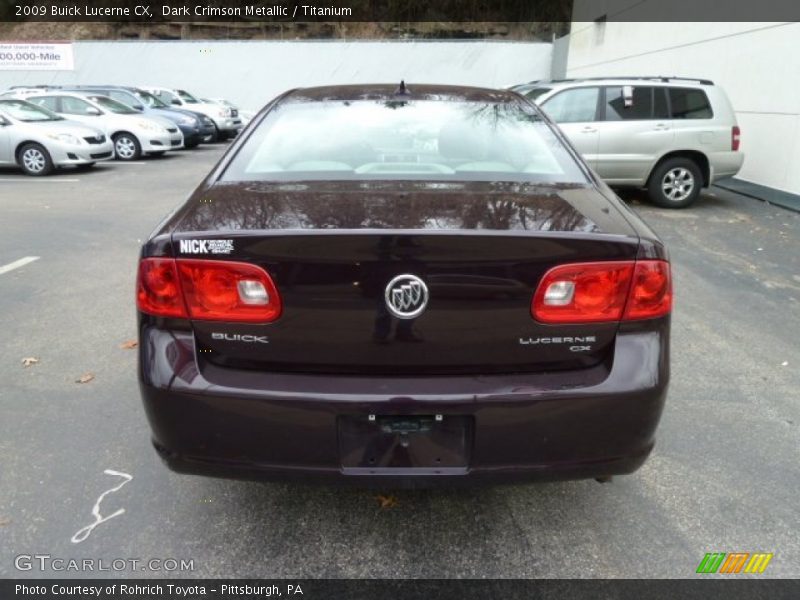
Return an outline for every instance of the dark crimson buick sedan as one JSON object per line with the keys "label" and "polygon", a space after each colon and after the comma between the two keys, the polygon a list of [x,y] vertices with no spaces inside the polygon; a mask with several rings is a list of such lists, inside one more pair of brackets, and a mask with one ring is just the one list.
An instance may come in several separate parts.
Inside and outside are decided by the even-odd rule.
{"label": "dark crimson buick sedan", "polygon": [[514,92],[462,87],[400,84],[325,87],[288,91],[265,107],[188,200],[159,226],[142,248],[137,284],[141,391],[157,451],[175,471],[222,476],[403,486],[607,477],[636,471],[650,453],[668,387],[671,283],[667,253],[659,238],[592,173],[555,126],[533,105]]}

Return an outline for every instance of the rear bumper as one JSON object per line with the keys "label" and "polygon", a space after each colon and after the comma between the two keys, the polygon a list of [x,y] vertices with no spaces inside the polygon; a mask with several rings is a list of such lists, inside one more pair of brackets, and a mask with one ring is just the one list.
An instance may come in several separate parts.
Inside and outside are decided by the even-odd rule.
{"label": "rear bumper", "polygon": [[[187,332],[169,332],[144,325],[140,333],[140,386],[156,449],[171,469],[180,472],[236,478],[311,481],[373,486],[411,487],[592,478],[633,472],[648,458],[668,387],[668,319],[660,327],[618,334],[612,363],[577,372],[450,377],[391,378],[247,372],[200,364],[195,358],[193,335]],[[381,467],[353,468],[341,466],[339,418],[367,419],[369,415],[434,415],[468,417],[473,424],[465,467],[415,468]]]}
{"label": "rear bumper", "polygon": [[739,151],[729,151],[727,152],[709,153],[710,175],[710,184],[724,178],[736,175],[740,170],[744,161],[744,154]]}

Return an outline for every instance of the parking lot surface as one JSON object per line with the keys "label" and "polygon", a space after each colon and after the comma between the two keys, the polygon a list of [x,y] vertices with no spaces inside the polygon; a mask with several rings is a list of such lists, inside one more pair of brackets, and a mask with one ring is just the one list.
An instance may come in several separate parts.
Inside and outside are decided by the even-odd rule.
{"label": "parking lot surface", "polygon": [[[207,577],[691,577],[706,552],[769,552],[775,555],[762,577],[800,577],[800,541],[797,535],[800,498],[800,215],[715,188],[690,209],[671,212],[640,203],[638,193],[625,194],[628,201],[662,237],[671,250],[675,283],[671,387],[654,454],[640,471],[607,484],[588,481],[444,491],[376,491],[219,480],[171,474],[152,450],[136,383],[136,350],[120,347],[135,338],[134,277],[140,243],[163,217],[186,197],[219,157],[225,146],[217,145],[131,164],[103,164],[88,172],[67,172],[41,179],[0,171],[0,482],[0,577],[112,576],[114,572],[18,570],[14,557],[30,555],[110,561],[193,560],[193,568],[169,572],[129,562],[119,575]],[[91,514],[100,495],[113,488],[99,507],[104,523]],[[26,257],[39,258],[2,271]],[[23,358],[39,359],[25,368]]]}

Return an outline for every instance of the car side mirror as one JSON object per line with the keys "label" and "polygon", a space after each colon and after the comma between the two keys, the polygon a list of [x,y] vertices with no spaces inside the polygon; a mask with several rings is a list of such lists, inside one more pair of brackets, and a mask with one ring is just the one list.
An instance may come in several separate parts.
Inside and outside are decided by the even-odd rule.
{"label": "car side mirror", "polygon": [[172,99],[171,102],[171,104],[175,105],[180,106],[181,104],[180,100],[176,99]]}
{"label": "car side mirror", "polygon": [[142,105],[138,105],[138,104],[133,106],[133,109],[139,111],[139,112],[143,112],[144,110],[144,106]]}
{"label": "car side mirror", "polygon": [[11,124],[8,120],[1,116],[0,117],[0,127],[3,127],[8,126]]}
{"label": "car side mirror", "polygon": [[87,107],[85,110],[85,114],[92,116],[98,116],[102,114],[100,110],[94,107]]}

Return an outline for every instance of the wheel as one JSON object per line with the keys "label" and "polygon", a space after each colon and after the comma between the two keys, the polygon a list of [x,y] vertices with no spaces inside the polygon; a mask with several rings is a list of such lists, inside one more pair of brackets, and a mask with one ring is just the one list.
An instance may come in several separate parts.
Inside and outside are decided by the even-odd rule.
{"label": "wheel", "polygon": [[199,145],[199,141],[194,141],[190,142],[184,142],[184,148],[187,149],[191,149],[195,148]]}
{"label": "wheel", "polygon": [[700,169],[692,159],[677,157],[665,161],[656,168],[651,177],[648,186],[649,196],[654,205],[667,208],[683,208],[693,204],[699,195],[702,185],[702,175]]}
{"label": "wheel", "polygon": [[219,128],[214,123],[214,132],[211,136],[208,143],[215,143],[222,140],[221,135]]}
{"label": "wheel", "polygon": [[118,160],[129,161],[135,160],[141,157],[141,145],[136,137],[126,132],[122,132],[113,136],[115,155]]}
{"label": "wheel", "polygon": [[49,174],[55,169],[49,153],[44,147],[36,143],[29,143],[21,147],[18,154],[18,161],[19,165],[26,174],[33,176],[43,176]]}

